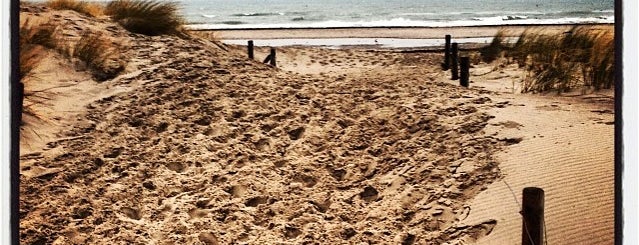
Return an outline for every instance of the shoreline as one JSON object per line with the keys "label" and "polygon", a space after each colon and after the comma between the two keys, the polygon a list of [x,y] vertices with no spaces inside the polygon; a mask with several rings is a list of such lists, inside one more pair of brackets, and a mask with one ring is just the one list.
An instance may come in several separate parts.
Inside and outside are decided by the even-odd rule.
{"label": "shoreline", "polygon": [[492,37],[500,30],[505,30],[508,36],[518,36],[527,29],[534,28],[543,28],[544,31],[551,32],[564,32],[575,26],[589,26],[607,28],[613,28],[615,24],[604,24],[595,23],[591,24],[573,24],[569,25],[563,24],[533,24],[490,26],[470,26],[448,27],[339,27],[317,28],[271,28],[223,29],[215,29],[189,30],[189,32],[214,33],[215,38],[222,39],[311,39],[336,38],[390,38],[405,39],[440,38],[447,34],[451,35],[455,38],[465,38]]}
{"label": "shoreline", "polygon": [[[292,38],[288,39],[257,39],[253,40],[256,47],[323,47],[331,49],[357,48],[376,49],[412,50],[422,48],[439,48],[436,50],[441,50],[445,43],[444,39],[440,38],[412,39],[404,38]],[[492,41],[493,37],[487,37],[483,38],[456,38],[454,41],[465,47],[461,47],[461,50],[467,50],[470,48],[475,48],[487,45]],[[225,44],[246,46],[248,39],[221,39],[220,41]],[[516,42],[517,38],[509,38],[509,42],[513,43]]]}

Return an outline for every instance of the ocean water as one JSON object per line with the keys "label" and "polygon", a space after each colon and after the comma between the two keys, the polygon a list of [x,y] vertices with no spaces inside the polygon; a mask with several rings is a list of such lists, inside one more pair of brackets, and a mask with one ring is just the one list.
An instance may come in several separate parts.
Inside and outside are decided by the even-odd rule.
{"label": "ocean water", "polygon": [[518,24],[561,24],[584,23],[614,23],[614,0],[409,0],[260,0],[178,0],[182,12],[192,29],[239,29],[262,28],[311,28],[334,27],[422,27],[513,25]]}

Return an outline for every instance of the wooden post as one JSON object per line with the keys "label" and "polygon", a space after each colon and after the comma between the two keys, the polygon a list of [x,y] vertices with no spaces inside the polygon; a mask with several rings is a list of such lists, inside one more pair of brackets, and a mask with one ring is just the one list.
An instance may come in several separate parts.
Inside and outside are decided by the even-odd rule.
{"label": "wooden post", "polygon": [[442,65],[443,70],[445,71],[449,69],[451,61],[450,60],[451,39],[451,35],[445,35],[445,42],[444,61]]}
{"label": "wooden post", "polygon": [[464,87],[469,87],[469,70],[470,62],[469,57],[460,57],[460,85]]}
{"label": "wooden post", "polygon": [[249,40],[248,43],[248,55],[249,59],[254,59],[254,44],[253,40]]}
{"label": "wooden post", "polygon": [[544,238],[544,193],[543,189],[535,187],[527,187],[523,189],[522,214],[523,218],[522,235],[522,245],[542,245]]}
{"label": "wooden post", "polygon": [[451,79],[454,80],[458,80],[459,78],[459,71],[458,73],[459,68],[458,47],[458,43],[452,43],[452,47],[451,62],[452,60],[451,69],[452,76]]}
{"label": "wooden post", "polygon": [[272,66],[276,67],[276,50],[275,48],[271,48],[270,50],[270,54],[271,58],[270,63]]}

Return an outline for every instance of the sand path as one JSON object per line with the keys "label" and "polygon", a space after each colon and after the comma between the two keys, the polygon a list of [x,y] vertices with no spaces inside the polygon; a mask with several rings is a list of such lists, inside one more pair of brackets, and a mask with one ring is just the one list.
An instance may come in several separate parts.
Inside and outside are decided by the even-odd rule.
{"label": "sand path", "polygon": [[[519,83],[525,73],[515,65],[508,65],[495,69],[496,64],[481,64],[472,69],[472,87],[498,92],[491,97],[499,106],[488,111],[494,117],[484,132],[499,139],[517,139],[518,143],[507,147],[504,151],[497,154],[503,179],[491,184],[487,190],[481,192],[469,205],[472,210],[465,222],[472,224],[494,218],[498,222],[491,234],[477,241],[478,244],[513,244],[521,242],[521,218],[518,205],[523,188],[531,186],[543,188],[546,192],[546,225],[547,241],[552,244],[611,244],[614,240],[614,96],[611,90],[584,93],[577,91],[561,95],[553,94],[535,95],[518,93]],[[284,48],[284,68],[295,72],[317,74],[352,73],[359,69],[378,69],[398,64],[397,53],[371,50],[366,52],[332,51],[310,48]],[[437,74],[427,74],[432,79],[456,83],[447,79],[449,74],[441,71]],[[360,54],[382,57],[378,63],[372,63],[375,59],[361,59]],[[320,60],[320,65],[307,60]]]}
{"label": "sand path", "polygon": [[[102,83],[103,89],[114,93],[77,106],[85,110],[73,113],[77,118],[60,137],[21,157],[20,214],[22,243],[84,244],[107,243],[147,244],[187,244],[276,243],[295,244],[320,241],[331,244],[368,242],[417,244],[473,241],[491,231],[496,223],[492,218],[468,225],[459,222],[467,213],[467,202],[500,175],[492,154],[504,143],[482,133],[490,117],[485,112],[494,106],[487,91],[477,90],[467,91],[434,78],[438,70],[434,54],[397,54],[361,51],[318,52],[312,62],[331,69],[314,73],[297,73],[285,69],[287,62],[284,58],[279,69],[246,59],[243,47],[236,49],[197,39],[166,36],[152,37],[129,34],[117,28],[105,34],[116,38],[121,35],[129,37],[127,57],[131,62],[122,76]],[[68,27],[94,20],[74,15]],[[358,56],[359,69],[352,69],[351,63],[338,61]]]}

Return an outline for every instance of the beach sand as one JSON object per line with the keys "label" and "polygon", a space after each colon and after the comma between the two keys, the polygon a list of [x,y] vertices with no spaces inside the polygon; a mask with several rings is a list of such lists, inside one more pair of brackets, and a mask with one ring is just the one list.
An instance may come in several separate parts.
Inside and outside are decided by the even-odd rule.
{"label": "beach sand", "polygon": [[128,243],[141,244],[297,244],[304,243],[337,244],[379,243],[384,244],[518,244],[521,234],[521,219],[517,205],[523,186],[539,186],[546,190],[546,223],[549,244],[610,244],[613,238],[613,97],[609,90],[592,94],[534,95],[516,93],[516,84],[524,74],[517,66],[479,63],[471,69],[471,89],[458,86],[440,66],[442,54],[359,48],[329,50],[318,47],[279,47],[277,69],[261,63],[269,48],[257,47],[255,61],[247,60],[244,46],[225,45],[197,38],[153,37],[131,34],[106,19],[89,18],[70,12],[25,8],[21,16],[51,18],[69,28],[64,30],[69,37],[77,38],[83,30],[102,30],[106,36],[129,46],[123,54],[129,62],[124,73],[114,79],[99,83],[53,52],[37,72],[46,85],[31,81],[36,87],[51,86],[48,103],[33,105],[41,118],[26,118],[21,145],[20,226],[21,243],[84,244]]}

